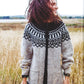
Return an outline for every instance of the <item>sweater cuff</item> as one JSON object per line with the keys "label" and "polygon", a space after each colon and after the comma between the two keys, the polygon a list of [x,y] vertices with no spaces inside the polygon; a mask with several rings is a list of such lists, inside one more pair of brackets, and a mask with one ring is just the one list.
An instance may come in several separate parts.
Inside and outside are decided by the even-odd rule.
{"label": "sweater cuff", "polygon": [[29,74],[29,70],[27,69],[22,69],[22,75],[28,75]]}
{"label": "sweater cuff", "polygon": [[29,76],[27,75],[22,75],[22,78],[27,78]]}
{"label": "sweater cuff", "polygon": [[70,73],[64,73],[63,72],[64,76],[66,76],[70,77]]}
{"label": "sweater cuff", "polygon": [[66,69],[65,68],[64,73],[67,74],[67,73],[70,74],[71,70],[71,68],[70,67]]}

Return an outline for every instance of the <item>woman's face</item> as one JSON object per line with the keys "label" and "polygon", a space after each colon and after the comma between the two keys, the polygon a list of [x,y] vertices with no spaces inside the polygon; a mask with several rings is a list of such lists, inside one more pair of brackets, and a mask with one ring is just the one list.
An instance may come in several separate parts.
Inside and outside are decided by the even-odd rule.
{"label": "woman's face", "polygon": [[58,7],[57,6],[56,0],[50,0],[50,5],[52,9],[53,7],[53,12],[56,16],[58,14],[57,11]]}

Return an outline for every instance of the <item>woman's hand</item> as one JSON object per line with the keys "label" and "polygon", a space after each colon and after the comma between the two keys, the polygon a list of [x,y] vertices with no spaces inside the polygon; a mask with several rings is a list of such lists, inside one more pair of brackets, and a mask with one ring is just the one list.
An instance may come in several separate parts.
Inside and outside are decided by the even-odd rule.
{"label": "woman's hand", "polygon": [[65,80],[64,80],[63,84],[70,84],[70,78],[71,77],[65,76]]}
{"label": "woman's hand", "polygon": [[20,83],[23,84],[27,84],[27,78],[23,78],[22,82]]}
{"label": "woman's hand", "polygon": [[22,81],[21,84],[27,84],[27,81]]}

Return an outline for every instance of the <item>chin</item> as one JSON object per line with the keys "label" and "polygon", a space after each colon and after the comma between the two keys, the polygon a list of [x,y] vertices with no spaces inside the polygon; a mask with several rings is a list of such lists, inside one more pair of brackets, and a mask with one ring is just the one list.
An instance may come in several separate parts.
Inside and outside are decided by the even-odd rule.
{"label": "chin", "polygon": [[58,14],[55,10],[54,15],[58,15]]}
{"label": "chin", "polygon": [[54,15],[58,15],[58,13],[54,13]]}

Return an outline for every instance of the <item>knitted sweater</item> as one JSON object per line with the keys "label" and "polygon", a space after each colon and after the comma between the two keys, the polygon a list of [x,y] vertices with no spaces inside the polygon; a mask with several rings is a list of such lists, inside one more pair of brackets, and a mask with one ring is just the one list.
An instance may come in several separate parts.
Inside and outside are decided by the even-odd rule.
{"label": "knitted sweater", "polygon": [[[22,70],[22,77],[28,77],[28,82],[31,84],[45,84],[43,83],[44,79],[45,66],[47,64],[47,84],[63,84],[63,78],[64,74],[63,73],[67,74],[68,72],[70,75],[71,70],[71,66],[74,62],[73,55],[73,47],[72,45],[70,36],[67,28],[65,24],[62,22],[61,24],[55,27],[55,25],[50,27],[54,29],[49,30],[51,29],[49,27],[43,28],[43,30],[41,29],[40,29],[32,23],[30,23],[26,24],[24,31],[23,38],[22,36],[21,49],[21,56],[22,58],[20,66]],[[46,55],[45,57],[46,49],[46,32],[45,30],[48,30],[48,35],[49,39],[48,37],[47,56],[47,62],[45,65],[45,63]],[[62,64],[61,62],[62,60]]]}

